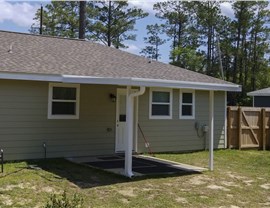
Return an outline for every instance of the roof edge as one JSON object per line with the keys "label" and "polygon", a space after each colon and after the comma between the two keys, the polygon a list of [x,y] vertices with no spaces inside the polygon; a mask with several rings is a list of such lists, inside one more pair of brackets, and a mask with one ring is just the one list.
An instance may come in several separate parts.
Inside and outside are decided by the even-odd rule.
{"label": "roof edge", "polygon": [[177,88],[195,89],[202,90],[226,91],[232,91],[241,92],[241,86],[234,84],[218,84],[198,82],[194,82],[171,80],[154,79],[138,78],[128,78],[130,77],[124,78],[104,77],[82,76],[70,75],[48,74],[20,73],[16,73],[0,72],[0,79],[24,80],[35,81],[41,81],[60,82],[67,83],[90,84],[99,84],[116,85],[137,86],[154,87]]}
{"label": "roof edge", "polygon": [[253,92],[255,93],[251,92],[246,94],[249,96],[270,96],[270,93],[257,93]]}

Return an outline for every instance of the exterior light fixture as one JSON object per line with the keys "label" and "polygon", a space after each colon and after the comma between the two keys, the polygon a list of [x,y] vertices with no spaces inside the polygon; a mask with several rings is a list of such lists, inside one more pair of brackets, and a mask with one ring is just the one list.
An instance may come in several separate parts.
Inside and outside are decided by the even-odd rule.
{"label": "exterior light fixture", "polygon": [[115,95],[111,93],[110,95],[109,93],[109,96],[112,102],[116,102],[116,95]]}

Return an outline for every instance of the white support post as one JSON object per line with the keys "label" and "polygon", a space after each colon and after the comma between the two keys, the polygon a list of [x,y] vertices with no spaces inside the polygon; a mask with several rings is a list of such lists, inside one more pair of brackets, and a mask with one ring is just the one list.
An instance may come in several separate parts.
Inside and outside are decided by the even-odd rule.
{"label": "white support post", "polygon": [[124,173],[127,177],[131,177],[133,176],[132,167],[132,155],[133,137],[133,113],[134,97],[129,95],[131,94],[131,86],[127,86],[126,105],[126,130],[125,147],[125,173]]}
{"label": "white support post", "polygon": [[140,96],[140,95],[144,94],[145,90],[145,87],[140,87],[140,90],[134,93],[132,93],[131,86],[127,86],[126,103],[126,127],[125,146],[125,173],[124,171],[125,176],[130,177],[131,177],[134,175],[132,171],[132,158],[133,140],[133,136],[134,128],[133,130],[134,124],[134,97]]}
{"label": "white support post", "polygon": [[214,161],[214,151],[213,153],[214,145],[214,91],[209,91],[209,170],[212,171],[213,171],[214,167],[213,163]]}

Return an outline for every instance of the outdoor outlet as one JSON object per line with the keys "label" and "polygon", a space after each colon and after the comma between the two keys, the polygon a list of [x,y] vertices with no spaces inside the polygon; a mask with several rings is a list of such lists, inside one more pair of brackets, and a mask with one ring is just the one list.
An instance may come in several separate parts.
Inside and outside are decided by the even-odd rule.
{"label": "outdoor outlet", "polygon": [[145,143],[145,147],[148,148],[149,148],[150,144],[149,143]]}
{"label": "outdoor outlet", "polygon": [[203,132],[205,132],[205,133],[209,131],[209,127],[206,125],[205,124],[202,128]]}

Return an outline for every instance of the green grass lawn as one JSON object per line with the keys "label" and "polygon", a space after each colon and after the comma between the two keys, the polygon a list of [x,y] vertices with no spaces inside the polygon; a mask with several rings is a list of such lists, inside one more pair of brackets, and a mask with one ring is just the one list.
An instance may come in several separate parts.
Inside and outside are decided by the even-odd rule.
{"label": "green grass lawn", "polygon": [[[215,151],[215,169],[213,172],[207,171],[201,174],[195,174],[182,176],[176,175],[140,177],[133,179],[128,179],[124,177],[89,168],[84,166],[73,164],[62,159],[42,161],[30,161],[9,163],[5,164],[5,173],[0,175],[0,207],[43,207],[51,193],[61,194],[66,189],[68,194],[78,193],[83,197],[85,207],[199,207],[270,207],[270,151],[248,151],[226,150]],[[157,154],[156,157],[199,166],[203,167],[207,167],[208,159],[208,152],[198,152],[186,154]]]}

